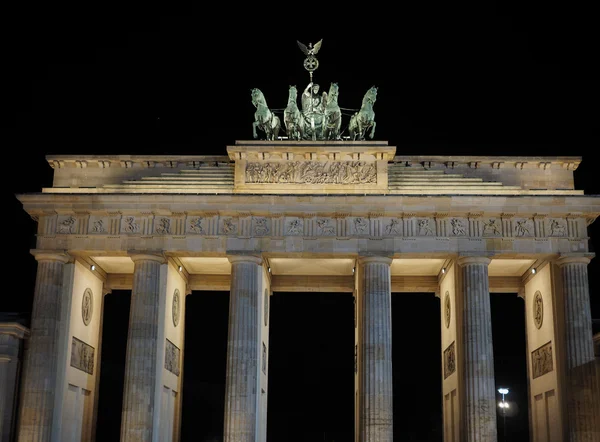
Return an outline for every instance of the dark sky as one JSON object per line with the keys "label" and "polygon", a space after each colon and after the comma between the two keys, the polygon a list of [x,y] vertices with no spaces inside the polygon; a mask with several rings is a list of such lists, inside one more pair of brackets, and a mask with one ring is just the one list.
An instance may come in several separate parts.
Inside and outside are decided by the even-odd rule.
{"label": "dark sky", "polygon": [[[583,162],[575,174],[576,186],[590,195],[600,194],[600,181],[593,177],[598,140],[598,68],[591,62],[598,51],[593,45],[592,13],[562,3],[505,1],[501,2],[412,2],[383,8],[370,3],[357,8],[298,4],[286,8],[283,4],[236,6],[228,2],[213,3],[200,9],[146,6],[46,6],[33,12],[25,4],[3,14],[3,73],[1,131],[5,170],[3,192],[7,214],[3,219],[12,264],[19,268],[5,285],[0,310],[30,312],[36,264],[28,252],[34,245],[34,225],[14,197],[14,193],[34,192],[51,185],[52,171],[45,161],[46,154],[226,154],[226,146],[250,137],[254,111],[249,89],[261,88],[271,109],[285,108],[290,83],[302,88],[309,82],[296,41],[307,43],[323,39],[315,80],[326,90],[331,82],[339,82],[341,107],[356,108],[369,86],[379,87],[376,105],[377,140],[387,140],[401,154],[583,156]],[[280,349],[270,368],[298,360],[288,368],[293,382],[271,377],[270,411],[269,439],[293,440],[283,433],[287,427],[309,419],[323,440],[348,440],[349,398],[338,393],[352,376],[335,375],[339,357],[353,363],[342,342],[352,346],[352,328],[342,322],[322,321],[317,335],[297,336],[292,325],[272,320],[280,340],[272,335],[271,347]],[[394,295],[394,307],[428,312],[432,332],[427,341],[433,350],[424,355],[408,338],[394,340],[394,368],[412,382],[396,388],[404,394],[396,398],[397,435],[416,440],[419,427],[435,428],[439,421],[438,300],[428,295]],[[189,312],[220,311],[220,338],[211,343],[212,361],[187,369],[186,384],[194,394],[183,397],[213,417],[203,435],[222,429],[220,365],[226,341],[226,304],[222,297],[194,294],[188,300]],[[492,296],[497,378],[524,389],[524,349],[509,345],[524,334],[522,324],[509,328],[501,318],[522,313],[519,298]],[[346,299],[340,296],[306,295],[331,316],[348,308]],[[297,295],[275,296],[272,314],[306,308]],[[589,266],[593,316],[600,319],[596,260]],[[303,402],[329,387],[331,402],[312,409]],[[394,335],[424,325],[423,319],[413,322],[394,321]],[[593,244],[600,244],[598,221],[589,228]],[[203,345],[202,331],[188,332],[195,345]],[[516,417],[514,427],[526,435],[526,421]],[[341,330],[338,354],[332,350],[333,335]],[[320,375],[303,379],[303,373],[317,365]],[[410,418],[398,411],[407,404],[414,411]],[[427,385],[427,394],[414,391],[414,385]],[[414,424],[401,431],[401,416]],[[124,341],[115,338],[115,359]],[[342,410],[335,418],[326,414],[334,409]],[[276,415],[288,406],[288,415]]]}

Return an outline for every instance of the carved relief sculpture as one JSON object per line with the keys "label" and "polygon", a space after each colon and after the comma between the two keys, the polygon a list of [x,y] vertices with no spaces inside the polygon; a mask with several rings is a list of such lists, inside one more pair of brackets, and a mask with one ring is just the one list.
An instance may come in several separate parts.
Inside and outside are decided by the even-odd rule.
{"label": "carved relief sculpture", "polygon": [[197,217],[190,220],[190,230],[191,232],[200,234],[204,233],[204,230],[202,225],[203,219],[202,217]]}
{"label": "carved relief sculpture", "polygon": [[534,379],[552,371],[553,371],[552,347],[552,343],[548,341],[548,343],[540,347],[532,352],[532,375],[533,379]]}
{"label": "carved relief sculpture", "polygon": [[172,318],[173,324],[176,328],[178,326],[180,318],[180,291],[176,288],[173,295],[172,304]]}
{"label": "carved relief sculpture", "polygon": [[93,374],[94,368],[94,358],[95,348],[73,336],[72,339],[71,356],[70,365],[75,368],[91,375]]}
{"label": "carved relief sculpture", "polygon": [[533,311],[534,323],[537,329],[541,328],[543,321],[543,299],[540,291],[536,291],[534,295],[533,307]]}
{"label": "carved relief sculpture", "polygon": [[385,233],[388,235],[399,235],[400,233],[399,231],[400,221],[394,218],[390,220],[390,224],[387,225],[385,229]]}
{"label": "carved relief sculpture", "polygon": [[253,184],[275,183],[284,184],[336,184],[340,185],[349,184],[377,184],[377,173],[375,163],[369,163],[358,161],[330,162],[298,161],[293,162],[254,162],[246,164],[245,179],[246,183]]}
{"label": "carved relief sculpture", "polygon": [[135,217],[129,216],[124,219],[125,224],[124,228],[125,232],[130,233],[137,233],[139,230],[139,226],[140,225],[135,222]]}
{"label": "carved relief sculpture", "polygon": [[287,232],[288,234],[293,235],[298,235],[303,233],[303,221],[300,219],[294,219],[296,220],[291,220],[288,225]]}
{"label": "carved relief sculpture", "polygon": [[334,226],[330,225],[330,219],[324,218],[323,218],[316,221],[319,231],[320,234],[325,235],[333,235],[334,233]]}
{"label": "carved relief sculpture", "polygon": [[105,233],[106,231],[105,227],[104,226],[104,222],[101,218],[100,220],[96,220],[93,225],[92,230],[93,233]]}
{"label": "carved relief sculpture", "polygon": [[451,303],[449,293],[449,291],[446,291],[444,299],[444,316],[445,324],[446,328],[449,328],[451,317]]}
{"label": "carved relief sculpture", "polygon": [[455,342],[452,342],[444,351],[444,379],[448,378],[451,375],[455,372],[456,368]]}
{"label": "carved relief sculpture", "polygon": [[180,372],[180,349],[174,344],[170,340],[166,339],[165,358],[165,369],[177,376],[179,376]]}
{"label": "carved relief sculpture", "polygon": [[489,219],[487,223],[485,221],[484,224],[484,234],[497,235],[501,235],[501,231],[498,225],[497,224],[497,220],[495,219]]}
{"label": "carved relief sculpture", "polygon": [[264,342],[262,344],[263,349],[262,354],[262,370],[265,375],[266,375],[267,367],[267,348]]}
{"label": "carved relief sculpture", "polygon": [[170,234],[170,219],[165,217],[161,218],[160,218],[157,225],[156,230],[155,230],[157,234]]}
{"label": "carved relief sculpture", "polygon": [[423,235],[427,236],[429,235],[433,235],[433,232],[430,226],[430,220],[428,219],[420,219],[418,222],[419,231],[419,235]]}
{"label": "carved relief sculpture", "polygon": [[365,218],[359,217],[354,219],[354,226],[356,233],[361,234],[368,233],[368,222]]}
{"label": "carved relief sculpture", "polygon": [[565,226],[561,224],[558,220],[554,219],[550,221],[550,236],[565,236]]}
{"label": "carved relief sculpture", "polygon": [[267,224],[267,219],[265,218],[256,218],[255,221],[254,233],[257,235],[265,235],[269,232],[269,228]]}
{"label": "carved relief sculpture", "polygon": [[93,294],[91,288],[86,288],[82,297],[82,318],[83,322],[87,327],[91,321],[92,316],[93,312]]}
{"label": "carved relief sculpture", "polygon": [[237,226],[232,218],[227,218],[223,219],[223,229],[222,229],[224,234],[232,234],[236,232],[237,230]]}
{"label": "carved relief sculpture", "polygon": [[453,235],[465,235],[466,233],[465,229],[463,225],[462,220],[455,218],[451,220],[452,232]]}
{"label": "carved relief sculpture", "polygon": [[265,288],[264,293],[264,325],[266,326],[268,325],[269,305],[269,292],[267,288]]}
{"label": "carved relief sculpture", "polygon": [[62,234],[70,234],[75,233],[75,228],[76,218],[72,216],[69,216],[69,217],[60,222],[57,227],[57,233]]}
{"label": "carved relief sculpture", "polygon": [[517,220],[516,223],[515,228],[515,232],[516,236],[530,236],[530,232],[528,224],[528,220]]}

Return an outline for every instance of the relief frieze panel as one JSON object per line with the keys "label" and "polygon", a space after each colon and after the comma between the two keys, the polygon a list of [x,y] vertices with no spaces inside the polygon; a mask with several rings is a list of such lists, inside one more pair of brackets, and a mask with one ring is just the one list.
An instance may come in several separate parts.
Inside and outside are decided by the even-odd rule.
{"label": "relief frieze panel", "polygon": [[140,220],[135,216],[125,215],[127,216],[123,216],[121,224],[121,232],[128,234],[137,234],[141,233]]}
{"label": "relief frieze panel", "polygon": [[172,234],[171,219],[167,217],[159,216],[155,218],[155,228],[154,230],[155,234],[162,235],[167,235]]}
{"label": "relief frieze panel", "polygon": [[302,236],[304,231],[304,219],[299,217],[286,217],[285,222],[284,235],[297,236]]}
{"label": "relief frieze panel", "polygon": [[108,217],[101,217],[91,216],[89,220],[88,233],[91,234],[108,234],[110,226],[110,221]]}
{"label": "relief frieze panel", "polygon": [[451,236],[465,236],[468,234],[467,229],[467,223],[465,219],[459,218],[450,218],[449,223],[450,221],[450,232]]}
{"label": "relief frieze panel", "polygon": [[370,222],[369,218],[365,217],[352,217],[350,222],[352,234],[357,235],[369,235],[370,231]]}
{"label": "relief frieze panel", "polygon": [[77,233],[77,218],[72,215],[59,215],[56,226],[56,234],[73,234]]}
{"label": "relief frieze panel", "polygon": [[382,233],[386,236],[403,236],[403,224],[401,218],[383,218],[383,229]]}
{"label": "relief frieze panel", "polygon": [[554,237],[567,237],[567,229],[565,220],[561,219],[554,218],[548,220],[549,230],[549,236]]}
{"label": "relief frieze panel", "polygon": [[253,235],[258,236],[265,236],[271,234],[271,219],[264,217],[253,217],[252,222],[252,231]]}
{"label": "relief frieze panel", "polygon": [[483,236],[492,236],[497,237],[502,236],[502,231],[501,220],[498,218],[484,218],[482,222],[483,222]]}
{"label": "relief frieze panel", "polygon": [[238,227],[239,221],[237,217],[225,216],[219,220],[219,233],[226,235],[234,235],[238,233]]}
{"label": "relief frieze panel", "polygon": [[377,173],[376,164],[362,161],[328,161],[324,162],[312,161],[293,161],[291,162],[250,162],[246,164],[245,175],[245,183],[250,184],[265,184],[269,183],[288,184],[323,184],[344,185],[377,184]]}
{"label": "relief frieze panel", "polygon": [[419,236],[435,236],[434,231],[435,225],[432,219],[428,218],[419,218],[417,221],[417,232]]}
{"label": "relief frieze panel", "polygon": [[335,224],[332,219],[328,218],[316,218],[316,227],[317,225],[316,233],[317,235],[328,236],[335,235],[336,233]]}
{"label": "relief frieze panel", "polygon": [[532,352],[532,378],[534,379],[541,376],[545,374],[553,371],[553,365],[552,344],[553,343],[549,342],[544,345],[540,347]]}
{"label": "relief frieze panel", "polygon": [[513,221],[513,232],[515,237],[533,237],[535,232],[534,231],[534,225],[533,220],[526,218],[515,218]]}

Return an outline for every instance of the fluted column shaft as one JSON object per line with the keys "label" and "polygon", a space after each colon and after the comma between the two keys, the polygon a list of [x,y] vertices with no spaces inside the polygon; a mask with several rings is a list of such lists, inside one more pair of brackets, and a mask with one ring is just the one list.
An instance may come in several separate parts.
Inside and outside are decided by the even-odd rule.
{"label": "fluted column shaft", "polygon": [[259,354],[258,335],[259,282],[261,258],[250,256],[229,256],[232,267],[228,335],[224,433],[224,442],[254,442],[256,438],[258,358]]}
{"label": "fluted column shaft", "polygon": [[497,440],[497,431],[494,368],[492,331],[491,324],[491,313],[488,272],[489,259],[484,257],[463,257],[458,260],[462,273],[463,295],[464,302],[463,315],[464,361],[464,372],[465,424],[466,440],[470,442],[488,442]]}
{"label": "fluted column shaft", "polygon": [[155,404],[155,395],[157,368],[157,357],[159,318],[160,273],[161,266],[166,260],[160,255],[135,255],[131,257],[134,262],[134,270],[126,358],[124,392],[122,411],[121,442],[151,442],[153,434],[153,419],[155,411],[155,407],[161,404]]}
{"label": "fluted column shaft", "polygon": [[598,399],[596,393],[598,379],[596,374],[588,277],[587,267],[590,261],[587,256],[560,258],[557,262],[561,269],[565,307],[566,362],[567,374],[567,400],[569,441],[573,442],[594,441],[600,440]]}
{"label": "fluted column shaft", "polygon": [[36,253],[37,267],[36,283],[34,293],[29,346],[25,357],[23,381],[21,389],[21,397],[18,438],[19,442],[35,442],[50,441],[55,397],[61,321],[63,276],[64,266],[70,259],[66,254],[58,253]]}
{"label": "fluted column shaft", "polygon": [[390,267],[392,260],[385,257],[370,257],[361,259],[362,269],[362,298],[361,302],[362,318],[361,337],[360,406],[360,442],[393,442],[393,394],[392,371],[392,338],[391,315],[391,286]]}

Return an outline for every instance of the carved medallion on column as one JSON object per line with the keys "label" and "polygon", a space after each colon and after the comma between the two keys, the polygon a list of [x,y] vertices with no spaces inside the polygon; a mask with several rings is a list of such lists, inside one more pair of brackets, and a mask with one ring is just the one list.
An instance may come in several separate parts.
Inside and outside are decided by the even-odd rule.
{"label": "carved medallion on column", "polygon": [[449,328],[451,317],[451,302],[450,298],[449,291],[446,291],[444,299],[444,312],[445,324],[446,328]]}
{"label": "carved medallion on column", "polygon": [[83,322],[87,327],[91,321],[92,316],[93,312],[93,293],[90,288],[86,288],[82,297],[82,318]]}
{"label": "carved medallion on column", "polygon": [[543,321],[543,299],[540,291],[539,290],[535,292],[533,302],[533,308],[532,310],[534,318],[534,323],[537,329],[541,328]]}
{"label": "carved medallion on column", "polygon": [[173,294],[172,305],[172,318],[173,324],[176,328],[178,326],[180,318],[180,291],[176,288]]}

